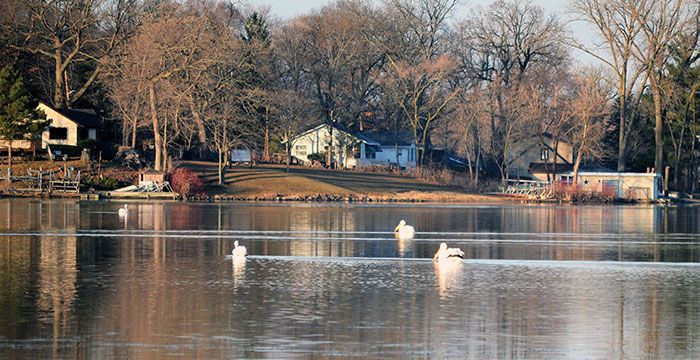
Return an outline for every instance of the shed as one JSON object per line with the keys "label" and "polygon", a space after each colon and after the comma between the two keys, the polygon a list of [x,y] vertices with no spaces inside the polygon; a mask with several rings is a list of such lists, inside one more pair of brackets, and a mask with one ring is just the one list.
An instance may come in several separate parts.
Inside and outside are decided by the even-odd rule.
{"label": "shed", "polygon": [[165,173],[158,171],[150,169],[144,171],[139,174],[139,183],[148,182],[152,182],[161,183],[165,181]]}
{"label": "shed", "polygon": [[[661,191],[661,176],[654,173],[605,172],[585,172],[579,172],[579,183],[588,188],[594,191],[602,191],[604,187],[608,187],[614,190],[617,198],[650,201],[655,201],[660,197]],[[562,176],[574,176],[570,173]]]}

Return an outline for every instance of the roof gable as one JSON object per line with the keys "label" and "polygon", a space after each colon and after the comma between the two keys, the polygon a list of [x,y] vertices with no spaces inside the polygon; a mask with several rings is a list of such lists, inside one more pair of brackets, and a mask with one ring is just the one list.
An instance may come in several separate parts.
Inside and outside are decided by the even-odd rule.
{"label": "roof gable", "polygon": [[325,123],[313,127],[292,138],[294,140],[302,137],[308,135],[308,134],[321,129],[325,127],[331,127],[336,131],[344,133],[348,136],[355,138],[360,142],[370,145],[378,146],[381,144],[376,141],[362,134],[356,133],[349,130],[337,124],[333,125],[325,124]]}
{"label": "roof gable", "polygon": [[58,109],[49,105],[49,104],[42,102],[39,103],[43,105],[59,114],[65,118],[75,123],[79,126],[87,128],[100,128],[100,118],[93,109]]}

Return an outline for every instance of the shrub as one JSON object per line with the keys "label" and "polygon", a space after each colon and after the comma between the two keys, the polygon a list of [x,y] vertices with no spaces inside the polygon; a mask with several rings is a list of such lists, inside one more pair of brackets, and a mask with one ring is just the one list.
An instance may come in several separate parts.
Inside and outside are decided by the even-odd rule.
{"label": "shrub", "polygon": [[601,189],[599,196],[602,200],[607,202],[611,202],[615,200],[617,196],[617,193],[616,188],[607,184],[602,184]]}
{"label": "shrub", "polygon": [[170,182],[173,190],[185,196],[197,194],[202,192],[204,187],[204,183],[195,172],[187,168],[176,168],[169,176]]}
{"label": "shrub", "polygon": [[84,139],[86,140],[82,140],[77,143],[77,147],[81,149],[87,149],[92,150],[96,148],[97,147],[97,143],[95,140],[91,139]]}
{"label": "shrub", "polygon": [[82,182],[84,186],[90,189],[99,190],[113,190],[118,188],[123,187],[129,184],[116,178],[108,177],[99,178],[97,177],[86,177]]}
{"label": "shrub", "polygon": [[325,164],[326,160],[326,154],[325,152],[321,152],[319,153],[315,153],[309,154],[307,155],[307,159],[310,161],[318,161]]}

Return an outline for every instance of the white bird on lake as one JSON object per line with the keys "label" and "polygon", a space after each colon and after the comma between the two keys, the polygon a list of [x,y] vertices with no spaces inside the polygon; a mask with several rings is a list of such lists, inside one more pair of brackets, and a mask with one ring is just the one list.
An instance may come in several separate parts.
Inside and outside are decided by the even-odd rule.
{"label": "white bird on lake", "polygon": [[439,249],[435,254],[433,260],[438,262],[450,259],[450,260],[455,259],[463,259],[465,254],[461,249],[457,248],[448,248],[447,243],[441,243]]}
{"label": "white bird on lake", "polygon": [[238,241],[234,241],[234,248],[232,251],[232,256],[235,257],[244,257],[247,255],[247,251],[245,246],[239,245]]}
{"label": "white bird on lake", "polygon": [[395,228],[394,232],[396,236],[402,239],[408,239],[413,238],[415,234],[415,230],[413,226],[407,225],[406,224],[405,220],[401,220],[397,226]]}
{"label": "white bird on lake", "polygon": [[124,216],[128,215],[130,211],[128,210],[128,206],[125,204],[123,208],[119,208],[118,212],[119,216]]}

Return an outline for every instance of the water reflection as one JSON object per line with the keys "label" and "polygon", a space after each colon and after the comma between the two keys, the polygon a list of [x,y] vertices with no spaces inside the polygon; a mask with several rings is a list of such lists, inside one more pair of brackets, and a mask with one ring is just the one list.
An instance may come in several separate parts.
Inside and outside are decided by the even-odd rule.
{"label": "water reflection", "polygon": [[232,257],[232,275],[233,279],[234,289],[236,289],[241,286],[241,285],[245,279],[246,259],[241,257]]}
{"label": "water reflection", "polygon": [[440,299],[445,299],[450,291],[455,291],[455,288],[459,286],[459,282],[462,277],[461,271],[462,271],[464,264],[462,260],[451,259],[447,259],[444,261],[434,261],[434,268],[438,286]]}
{"label": "water reflection", "polygon": [[[700,339],[700,265],[674,265],[667,262],[698,262],[698,208],[533,206],[529,207],[467,207],[287,206],[160,203],[130,204],[129,221],[121,221],[114,210],[123,204],[98,202],[0,200],[0,339],[0,357],[26,358],[161,358],[169,355],[190,358],[326,357],[543,358],[699,358]],[[470,260],[445,265],[428,261],[442,240],[462,249]],[[394,240],[391,225],[403,217],[418,227],[416,240]],[[229,257],[235,239],[241,241],[254,256],[237,261]],[[630,261],[646,261],[658,264],[625,263]]]}

